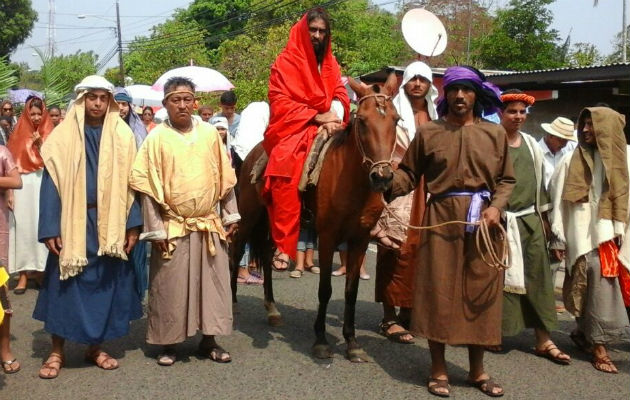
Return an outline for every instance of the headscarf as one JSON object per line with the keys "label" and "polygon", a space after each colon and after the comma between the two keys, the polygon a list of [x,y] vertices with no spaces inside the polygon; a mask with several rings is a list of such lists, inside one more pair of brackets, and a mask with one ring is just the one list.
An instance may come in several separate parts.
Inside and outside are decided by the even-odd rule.
{"label": "headscarf", "polygon": [[399,121],[399,125],[406,129],[410,138],[414,137],[416,130],[414,113],[409,100],[404,90],[404,86],[412,79],[417,76],[421,76],[431,82],[429,90],[426,95],[427,108],[430,119],[434,120],[438,118],[435,102],[438,96],[438,91],[432,82],[432,72],[430,67],[426,64],[420,61],[416,61],[407,66],[404,72],[402,81],[398,93],[393,100],[394,105],[401,117]]}
{"label": "headscarf", "polygon": [[232,149],[237,153],[241,160],[244,160],[248,154],[258,143],[262,141],[269,122],[270,111],[269,106],[266,102],[252,102],[241,112],[241,121],[235,134],[235,138],[232,144]]}
{"label": "headscarf", "polygon": [[[59,259],[60,279],[65,280],[80,273],[87,264],[86,245],[87,210],[86,189],[85,116],[85,94],[91,90],[101,89],[113,94],[113,85],[100,76],[88,76],[76,87],[77,97],[72,108],[68,111],[66,117],[54,130],[42,147],[41,152],[44,163],[59,194],[61,201],[60,230],[63,243]],[[128,260],[124,249],[127,217],[134,199],[134,194],[128,184],[132,163],[136,153],[135,140],[130,128],[119,116],[119,108],[112,95],[104,119],[98,157],[97,198],[97,216],[98,254]]]}
{"label": "headscarf", "polygon": [[291,29],[286,47],[278,56],[272,66],[269,83],[269,98],[271,110],[269,127],[265,133],[263,145],[270,157],[265,176],[282,176],[289,177],[294,175],[294,168],[303,168],[298,164],[304,160],[296,160],[294,153],[299,146],[297,142],[303,142],[305,148],[309,148],[317,132],[317,126],[312,119],[318,114],[330,111],[333,99],[337,99],[344,105],[344,123],[349,119],[349,99],[341,78],[340,67],[332,53],[330,32],[326,35],[327,45],[321,65],[318,64],[309,33],[308,12]]}
{"label": "headscarf", "polygon": [[475,68],[468,66],[454,66],[446,69],[443,79],[444,96],[438,100],[437,110],[440,117],[446,115],[448,111],[448,104],[446,98],[446,94],[448,87],[454,84],[461,84],[474,90],[476,94],[476,100],[474,108],[474,114],[479,117],[483,113],[488,115],[498,112],[502,104],[500,98],[501,93],[499,88],[493,84],[486,81],[485,75]]}
{"label": "headscarf", "polygon": [[117,101],[124,101],[129,103],[129,111],[127,115],[124,119],[126,123],[130,126],[135,138],[137,148],[139,148],[147,135],[147,130],[142,120],[133,109],[132,100],[128,92],[123,88],[116,88],[114,92],[114,99]]}
{"label": "headscarf", "polygon": [[42,99],[42,118],[36,130],[30,116],[30,110],[33,102],[38,97],[31,97],[26,103],[23,111],[8,140],[7,146],[13,156],[19,171],[22,174],[27,174],[42,169],[44,165],[39,149],[34,143],[36,138],[41,138],[41,143],[44,143],[54,127],[49,115],[44,101]]}
{"label": "headscarf", "polygon": [[589,192],[593,177],[593,155],[583,140],[582,131],[584,127],[584,120],[589,112],[592,119],[597,148],[604,166],[605,181],[599,203],[598,218],[628,223],[628,211],[629,189],[627,163],[627,147],[624,134],[625,116],[607,107],[590,107],[582,110],[579,117],[578,130],[578,137],[579,145],[572,154],[562,194],[562,200],[578,203],[589,201]]}

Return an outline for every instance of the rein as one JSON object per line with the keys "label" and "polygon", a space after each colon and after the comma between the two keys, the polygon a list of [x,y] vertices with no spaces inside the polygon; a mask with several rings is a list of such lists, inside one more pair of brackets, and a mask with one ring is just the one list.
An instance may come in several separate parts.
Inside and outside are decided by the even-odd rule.
{"label": "rein", "polygon": [[[501,235],[501,254],[499,255],[492,244],[492,240],[488,226],[484,218],[476,222],[458,221],[449,221],[438,224],[426,226],[417,226],[407,223],[403,220],[390,208],[383,196],[381,198],[386,212],[398,222],[407,228],[420,231],[433,229],[449,225],[472,225],[478,227],[475,236],[476,248],[481,257],[482,261],[487,265],[500,271],[508,269],[509,248],[507,238],[507,233],[501,224],[497,225]],[[483,254],[488,253],[488,258]]]}
{"label": "rein", "polygon": [[[382,171],[384,167],[388,166],[393,169],[393,159],[396,146],[396,136],[394,135],[392,150],[389,159],[376,161],[367,156],[362,143],[359,138],[358,123],[353,123],[354,136],[362,158],[362,166],[367,164],[369,172],[377,168],[380,175],[382,175]],[[369,94],[362,97],[358,100],[359,107],[363,101],[369,98],[374,98],[377,104],[378,113],[385,116],[384,105],[383,101],[391,101],[392,97],[388,95],[377,93]]]}

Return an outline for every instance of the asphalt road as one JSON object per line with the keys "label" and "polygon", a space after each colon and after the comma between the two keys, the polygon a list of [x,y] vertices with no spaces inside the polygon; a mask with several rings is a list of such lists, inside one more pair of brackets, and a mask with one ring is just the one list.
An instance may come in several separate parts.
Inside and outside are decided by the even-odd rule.
{"label": "asphalt road", "polygon": [[[312,330],[317,302],[317,276],[307,272],[301,279],[291,279],[286,273],[274,275],[276,299],[285,324],[276,328],[268,327],[262,301],[262,287],[239,286],[239,300],[233,335],[217,339],[231,354],[234,360],[229,364],[218,364],[194,355],[199,336],[179,346],[178,362],[173,367],[159,367],[154,360],[159,349],[144,343],[146,320],[134,321],[129,336],[108,343],[104,346],[122,365],[117,371],[104,371],[83,361],[85,346],[71,343],[66,344],[66,365],[55,380],[43,380],[37,377],[39,367],[49,351],[49,337],[42,329],[43,324],[30,318],[38,291],[31,289],[23,296],[10,295],[16,312],[12,320],[13,350],[22,363],[22,371],[14,375],[0,374],[0,399],[267,399],[415,399],[434,398],[424,389],[429,370],[429,356],[426,341],[417,338],[415,345],[393,344],[377,333],[377,326],[382,316],[380,305],[373,302],[374,279],[361,282],[357,307],[357,338],[373,361],[366,364],[353,364],[344,358],[345,345],[341,331],[343,311],[343,278],[333,278],[333,297],[329,307],[327,325],[330,341],[335,344],[335,358],[326,362],[312,359],[309,351],[315,338]],[[504,386],[507,399],[630,399],[630,347],[627,343],[612,348],[611,355],[620,371],[618,375],[604,374],[593,369],[587,356],[574,347],[567,335],[575,324],[566,312],[561,316],[560,331],[553,334],[556,344],[574,358],[571,366],[559,366],[533,354],[534,333],[529,331],[503,342],[507,353],[486,355],[486,370]],[[487,399],[485,395],[465,384],[468,361],[465,347],[448,347],[447,352],[453,399]],[[368,271],[374,276],[374,253],[368,252]]]}

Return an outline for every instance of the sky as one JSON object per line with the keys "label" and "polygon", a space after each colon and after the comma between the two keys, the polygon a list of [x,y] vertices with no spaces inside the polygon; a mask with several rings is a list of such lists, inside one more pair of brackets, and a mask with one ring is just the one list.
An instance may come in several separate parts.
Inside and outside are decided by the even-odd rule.
{"label": "sky", "polygon": [[[106,56],[116,45],[115,28],[115,0],[94,1],[90,0],[79,1],[73,0],[53,0],[56,12],[54,17],[56,54],[70,54],[80,51],[93,51],[101,57]],[[571,43],[586,42],[593,43],[603,55],[607,55],[613,51],[612,39],[622,28],[622,0],[600,0],[598,7],[593,7],[593,0],[557,0],[549,7],[555,17],[552,27],[558,31],[563,40],[571,33]],[[151,27],[170,17],[175,9],[187,7],[192,1],[188,0],[120,0],[121,29],[123,42],[133,40],[134,37],[148,35]],[[48,49],[49,6],[50,0],[32,0],[33,7],[38,13],[39,17],[29,38],[10,56],[13,62],[27,62],[32,69],[38,69],[41,63],[33,50],[34,46],[44,51]],[[393,1],[389,0],[372,0],[376,4],[385,4],[385,8],[391,9]],[[113,57],[104,68],[117,66],[117,57]],[[493,0],[497,6],[506,5],[510,0]],[[85,18],[77,18],[83,14]]]}

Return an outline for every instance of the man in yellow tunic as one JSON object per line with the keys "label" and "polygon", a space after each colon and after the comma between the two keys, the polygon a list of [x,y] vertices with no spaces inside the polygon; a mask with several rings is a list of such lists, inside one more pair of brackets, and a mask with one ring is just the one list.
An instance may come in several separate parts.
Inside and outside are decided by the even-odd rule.
{"label": "man in yellow tunic", "polygon": [[189,79],[173,78],[165,84],[163,103],[168,113],[168,120],[154,128],[139,150],[130,178],[131,187],[143,194],[144,216],[144,232],[140,239],[152,241],[149,286],[147,343],[165,346],[158,358],[158,365],[172,365],[176,360],[175,346],[201,329],[203,336],[198,350],[216,362],[230,362],[230,354],[216,343],[214,336],[230,334],[232,327],[232,307],[229,266],[227,251],[227,239],[235,231],[240,220],[233,191],[236,177],[218,132],[212,125],[196,121],[192,117],[195,87]]}

